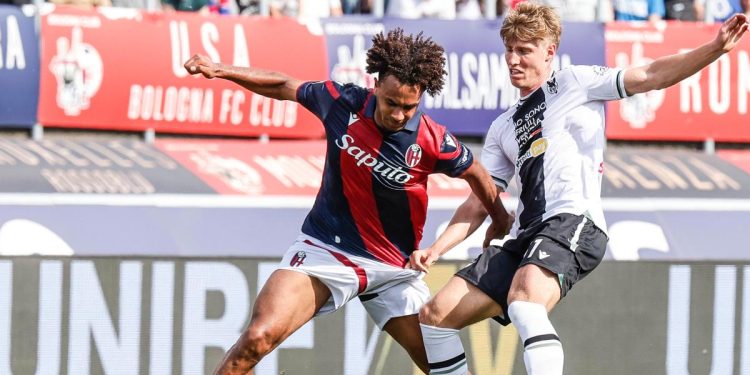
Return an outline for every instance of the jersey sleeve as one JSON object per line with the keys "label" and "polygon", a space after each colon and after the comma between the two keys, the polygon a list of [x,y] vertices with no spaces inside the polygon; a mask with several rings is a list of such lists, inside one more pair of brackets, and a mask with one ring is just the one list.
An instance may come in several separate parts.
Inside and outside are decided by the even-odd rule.
{"label": "jersey sleeve", "polygon": [[616,69],[600,66],[573,66],[570,71],[582,88],[586,93],[588,100],[616,100],[626,98],[627,96],[624,85],[624,70],[620,69]]}
{"label": "jersey sleeve", "polygon": [[323,121],[326,118],[331,109],[337,102],[344,106],[349,111],[356,112],[362,105],[367,94],[367,90],[361,87],[351,84],[342,85],[336,82],[330,81],[318,81],[306,82],[298,87],[296,95],[297,101]]}
{"label": "jersey sleeve", "polygon": [[446,129],[440,140],[438,159],[435,166],[435,171],[453,177],[459,176],[473,164],[473,154],[470,149],[456,138]]}
{"label": "jersey sleeve", "polygon": [[499,119],[493,123],[488,132],[482,152],[481,159],[482,163],[489,173],[496,185],[506,191],[509,183],[515,172],[514,164],[506,155],[502,150],[499,130]]}

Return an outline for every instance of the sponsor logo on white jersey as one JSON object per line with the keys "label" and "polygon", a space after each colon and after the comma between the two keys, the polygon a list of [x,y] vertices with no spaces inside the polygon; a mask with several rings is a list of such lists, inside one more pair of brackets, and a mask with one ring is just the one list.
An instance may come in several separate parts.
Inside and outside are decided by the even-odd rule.
{"label": "sponsor logo on white jersey", "polygon": [[604,76],[609,69],[609,67],[594,65],[592,68],[596,74],[600,76]]}
{"label": "sponsor logo on white jersey", "polygon": [[519,168],[523,165],[524,162],[533,157],[536,157],[546,152],[548,147],[548,139],[543,137],[535,140],[531,145],[524,155],[520,156],[517,160],[516,166]]}

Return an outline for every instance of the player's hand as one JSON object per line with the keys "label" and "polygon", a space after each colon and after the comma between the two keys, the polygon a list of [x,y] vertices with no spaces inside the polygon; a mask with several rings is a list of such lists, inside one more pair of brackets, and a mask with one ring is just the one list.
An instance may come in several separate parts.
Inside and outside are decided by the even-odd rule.
{"label": "player's hand", "polygon": [[495,239],[503,239],[509,232],[515,219],[515,212],[508,213],[506,212],[500,219],[492,221],[486,232],[485,238],[483,242],[483,250],[490,246],[490,242]]}
{"label": "player's hand", "polygon": [[724,22],[721,27],[715,41],[719,44],[724,52],[728,52],[736,46],[750,26],[748,23],[748,18],[746,15],[737,13],[733,16]]}
{"label": "player's hand", "polygon": [[184,66],[190,75],[201,74],[206,78],[211,79],[216,77],[218,73],[218,64],[213,62],[209,57],[200,54],[196,54],[189,59],[185,62]]}
{"label": "player's hand", "polygon": [[427,273],[429,273],[428,268],[438,260],[440,254],[436,252],[429,249],[421,250],[422,249],[413,251],[405,268],[410,268],[416,270]]}

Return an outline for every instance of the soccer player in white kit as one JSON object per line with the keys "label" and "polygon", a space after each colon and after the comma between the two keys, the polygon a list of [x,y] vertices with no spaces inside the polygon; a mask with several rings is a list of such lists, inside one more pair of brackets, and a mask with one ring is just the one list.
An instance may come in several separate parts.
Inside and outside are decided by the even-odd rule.
{"label": "soccer player in white kit", "polygon": [[[560,20],[551,7],[523,2],[505,18],[501,31],[511,82],[521,93],[520,101],[492,122],[481,158],[499,188],[505,189],[509,180],[515,176],[520,188],[519,201],[510,240],[501,247],[489,246],[472,264],[461,270],[421,309],[419,317],[431,374],[466,374],[469,367],[457,332],[464,327],[491,317],[503,324],[514,323],[524,345],[524,361],[528,373],[533,375],[562,374],[564,357],[562,345],[547,315],[576,282],[593,270],[603,259],[607,241],[606,228],[601,205],[600,192],[605,142],[604,101],[621,99],[635,94],[668,87],[692,75],[735,47],[748,28],[748,17],[737,14],[723,24],[715,39],[689,52],[660,58],[647,65],[620,70],[597,66],[573,66],[554,72],[551,63],[558,47],[561,33]],[[471,234],[485,219],[484,207],[471,195],[457,210],[446,230],[431,247],[411,253],[410,267],[424,271],[444,253]]]}

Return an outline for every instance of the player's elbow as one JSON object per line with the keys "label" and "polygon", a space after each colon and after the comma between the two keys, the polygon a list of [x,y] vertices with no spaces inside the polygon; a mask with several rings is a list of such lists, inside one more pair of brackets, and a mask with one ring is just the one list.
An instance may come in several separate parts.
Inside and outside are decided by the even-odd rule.
{"label": "player's elbow", "polygon": [[464,212],[466,216],[473,217],[482,217],[483,220],[488,214],[487,210],[481,200],[474,194],[470,194],[466,201],[459,208]]}
{"label": "player's elbow", "polygon": [[649,74],[645,69],[633,69],[626,72],[625,81],[625,89],[628,96],[646,92],[657,89],[654,75]]}

